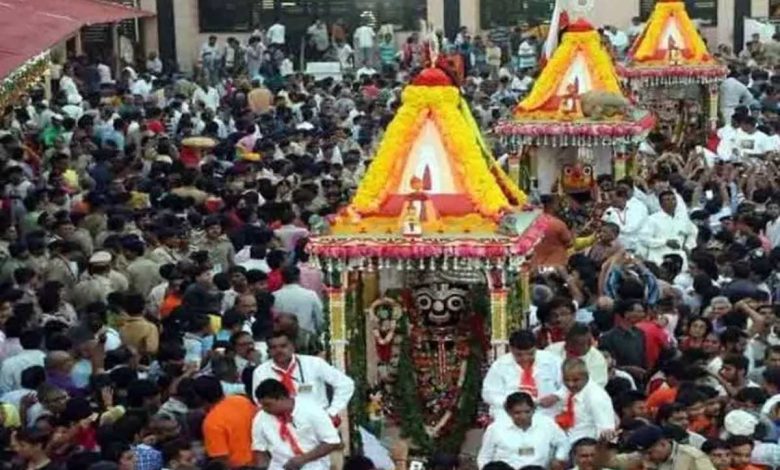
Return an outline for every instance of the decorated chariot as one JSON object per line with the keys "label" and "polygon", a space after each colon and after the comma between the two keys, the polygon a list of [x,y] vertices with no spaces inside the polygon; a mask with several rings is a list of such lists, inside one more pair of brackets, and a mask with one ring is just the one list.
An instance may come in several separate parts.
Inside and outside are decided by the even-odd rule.
{"label": "decorated chariot", "polygon": [[526,197],[497,164],[486,148],[468,106],[449,76],[438,68],[427,68],[404,89],[401,105],[350,205],[338,215],[325,232],[311,239],[310,254],[322,269],[328,288],[329,353],[333,364],[354,377],[357,389],[348,414],[354,430],[358,425],[374,432],[378,437],[408,443],[408,448],[427,452],[433,449],[459,450],[467,431],[476,426],[482,375],[491,358],[506,351],[509,331],[521,324],[528,284],[523,266],[545,230],[546,217],[526,206]]}
{"label": "decorated chariot", "polygon": [[650,113],[636,106],[623,91],[612,57],[603,44],[599,34],[587,21],[579,20],[567,28],[558,47],[542,71],[528,96],[517,106],[511,120],[500,122],[494,130],[508,146],[512,153],[509,159],[509,174],[526,189],[536,190],[540,193],[552,193],[562,189],[568,192],[588,192],[593,186],[599,174],[614,174],[619,177],[625,173],[625,163],[631,147],[640,142],[653,127],[655,120]]}
{"label": "decorated chariot", "polygon": [[683,145],[686,136],[694,137],[717,127],[719,85],[727,77],[728,69],[709,53],[707,46],[687,13],[685,3],[680,0],[658,0],[645,27],[628,52],[626,63],[619,67],[619,72],[637,99],[658,116],[658,128],[671,137],[674,144]]}

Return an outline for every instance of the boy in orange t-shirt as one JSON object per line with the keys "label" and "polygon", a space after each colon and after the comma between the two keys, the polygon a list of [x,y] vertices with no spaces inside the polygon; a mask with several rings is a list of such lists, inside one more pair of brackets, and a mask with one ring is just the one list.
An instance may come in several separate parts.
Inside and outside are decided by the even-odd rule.
{"label": "boy in orange t-shirt", "polygon": [[197,395],[207,403],[207,414],[202,426],[206,453],[209,458],[225,460],[233,468],[251,466],[253,462],[253,453],[251,447],[251,439],[252,423],[257,410],[253,402],[243,395],[224,396],[220,381],[212,376],[202,376],[195,380],[194,388]]}

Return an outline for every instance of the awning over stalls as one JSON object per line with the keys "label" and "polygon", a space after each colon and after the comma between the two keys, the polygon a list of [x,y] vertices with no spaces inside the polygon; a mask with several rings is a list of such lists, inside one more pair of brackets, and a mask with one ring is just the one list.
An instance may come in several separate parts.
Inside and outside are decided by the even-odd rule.
{"label": "awning over stalls", "polygon": [[153,16],[150,12],[100,0],[0,0],[0,78],[4,77],[33,57],[43,52],[83,27],[95,24],[117,22],[134,18]]}

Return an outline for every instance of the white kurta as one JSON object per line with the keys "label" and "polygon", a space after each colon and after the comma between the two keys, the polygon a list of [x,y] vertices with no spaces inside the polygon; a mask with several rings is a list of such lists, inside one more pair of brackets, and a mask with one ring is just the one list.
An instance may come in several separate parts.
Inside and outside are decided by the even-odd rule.
{"label": "white kurta", "polygon": [[[591,347],[585,355],[580,357],[585,363],[587,367],[590,379],[600,386],[604,387],[608,382],[608,366],[604,356],[596,347]],[[565,342],[561,341],[552,344],[547,347],[546,351],[551,352],[563,360],[566,358]]]}
{"label": "white kurta", "polygon": [[[611,403],[611,398],[603,388],[597,385],[593,381],[589,381],[583,389],[574,396],[574,426],[566,432],[570,445],[585,437],[596,439],[605,431],[614,431],[617,426],[617,419]],[[557,392],[560,399],[557,411],[563,412],[570,393],[568,388],[564,387]]]}
{"label": "white kurta", "polygon": [[[483,382],[482,395],[483,400],[490,406],[491,414],[496,420],[509,418],[504,410],[504,406],[507,396],[520,390],[522,370],[510,352],[496,359],[490,367]],[[537,350],[535,355],[533,376],[536,383],[539,398],[554,394],[562,385],[562,374],[561,370],[562,360],[558,357],[546,351]]]}
{"label": "white kurta", "polygon": [[478,468],[482,468],[487,464],[494,461],[499,461],[507,463],[513,468],[517,469],[529,466],[539,466],[547,469],[552,460],[567,461],[568,457],[569,444],[565,434],[551,417],[536,412],[532,418],[531,426],[525,430],[518,427],[511,421],[495,422],[488,427],[483,437],[477,460]]}
{"label": "white kurta", "polygon": [[[296,399],[291,418],[292,422],[287,425],[302,452],[310,452],[322,443],[333,444],[339,444],[341,440],[338,432],[326,412],[312,403],[302,400]],[[296,455],[291,444],[280,436],[280,423],[276,417],[261,410],[255,417],[252,424],[252,450],[258,452],[268,452],[271,456],[268,470],[282,470],[285,464]],[[326,456],[304,465],[301,470],[327,470],[330,466],[330,459]]]}
{"label": "white kurta", "polygon": [[635,251],[639,248],[639,238],[643,225],[646,221],[648,216],[648,210],[646,206],[635,197],[626,202],[626,206],[623,210],[616,207],[610,207],[604,214],[602,218],[603,222],[610,222],[616,224],[620,229],[619,240],[626,250]]}
{"label": "white kurta", "polygon": [[[306,355],[294,355],[295,368],[292,374],[296,389],[296,398],[308,399],[326,410],[329,415],[335,416],[345,409],[354,392],[354,381],[342,372],[319,357]],[[253,391],[263,380],[270,379],[280,380],[280,375],[274,369],[274,362],[270,360],[258,366],[254,371],[252,385]],[[333,392],[332,400],[328,401],[326,386],[331,385]]]}
{"label": "white kurta", "polygon": [[[641,236],[641,240],[647,251],[646,259],[660,266],[665,255],[676,254],[681,256],[686,267],[687,259],[686,250],[690,251],[696,246],[697,230],[696,226],[689,220],[678,215],[671,216],[662,210],[652,215],[648,218]],[[671,239],[679,243],[680,249],[674,249],[666,245]]]}

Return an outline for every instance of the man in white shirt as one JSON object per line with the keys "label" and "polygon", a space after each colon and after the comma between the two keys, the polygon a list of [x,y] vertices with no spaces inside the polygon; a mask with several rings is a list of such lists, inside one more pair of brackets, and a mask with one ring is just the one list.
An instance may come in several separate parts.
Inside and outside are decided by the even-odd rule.
{"label": "man in white shirt", "polygon": [[324,325],[323,310],[322,302],[316,293],[299,285],[300,277],[300,271],[298,267],[294,266],[288,266],[282,270],[282,275],[284,286],[280,289],[273,293],[274,299],[274,310],[278,312],[289,313],[295,315],[298,319],[301,328],[312,333],[319,333]]}
{"label": "man in white shirt", "polygon": [[109,84],[113,84],[114,82],[111,69],[101,58],[97,63],[96,67],[98,74],[100,78],[100,85]]}
{"label": "man in white shirt", "polygon": [[148,58],[146,62],[146,71],[151,74],[158,76],[162,74],[163,70],[163,64],[156,52],[153,51],[149,53]]}
{"label": "man in white shirt", "polygon": [[351,46],[345,42],[338,40],[335,47],[337,54],[342,70],[351,70],[354,65],[354,58],[353,56],[354,52]]}
{"label": "man in white shirt", "polygon": [[371,64],[373,59],[373,53],[375,38],[375,33],[372,27],[368,25],[362,25],[355,30],[353,38],[356,53],[355,56],[357,64]]}
{"label": "man in white shirt", "polygon": [[150,79],[146,73],[140,75],[138,79],[133,82],[130,88],[131,93],[136,96],[141,96],[146,100],[149,96],[153,90]]}
{"label": "man in white shirt", "polygon": [[719,129],[717,133],[719,140],[718,146],[716,152],[720,160],[729,161],[738,157],[737,134],[741,126],[741,122],[745,115],[740,113],[735,113],[732,116],[728,124]]}
{"label": "man in white shirt", "polygon": [[737,132],[735,137],[737,152],[742,158],[746,157],[761,158],[771,150],[771,142],[768,136],[757,129],[757,120],[752,116],[747,116],[742,118],[740,128]]}
{"label": "man in white shirt", "polygon": [[561,367],[562,361],[551,353],[541,350],[537,350],[535,346],[536,340],[532,332],[524,329],[513,333],[509,339],[510,353],[505,354],[495,360],[491,365],[483,382],[482,393],[483,400],[490,406],[491,414],[496,420],[509,418],[503,408],[507,397],[514,392],[520,391],[528,393],[544,408],[548,407],[556,401],[553,395],[562,386]]}
{"label": "man in white shirt", "polygon": [[38,387],[46,382],[46,376],[45,369],[41,366],[33,366],[24,370],[21,375],[21,388],[4,393],[0,398],[0,402],[13,405],[17,410],[21,409],[21,404],[24,397],[29,395],[36,396]]}
{"label": "man in white shirt", "polygon": [[613,47],[619,56],[623,55],[628,47],[629,43],[628,36],[624,32],[619,30],[613,26],[607,26],[605,33],[609,39]]}
{"label": "man in white shirt", "polygon": [[370,77],[377,74],[377,70],[372,67],[366,62],[364,62],[361,68],[357,70],[356,75],[358,79],[362,79],[365,77]]}
{"label": "man in white shirt", "polygon": [[722,82],[720,89],[720,110],[723,117],[724,121],[729,122],[736,108],[743,105],[749,105],[753,100],[753,96],[747,86],[749,82],[749,76],[747,73],[733,72],[727,79]]}
{"label": "man in white shirt", "polygon": [[205,80],[201,80],[201,81],[193,94],[193,103],[202,102],[206,109],[208,109],[216,113],[219,106],[219,101],[220,99],[218,91]]}
{"label": "man in white shirt", "polygon": [[640,17],[633,17],[631,21],[631,26],[628,27],[627,32],[630,41],[633,41],[637,37],[643,32],[645,26]]}
{"label": "man in white shirt", "polygon": [[290,470],[294,469],[319,470],[327,470],[331,467],[328,455],[340,449],[341,443],[338,431],[325,412],[314,404],[290,395],[288,391],[282,383],[273,379],[266,379],[258,385],[255,396],[262,409],[255,417],[252,426],[252,449],[255,454],[255,466],[272,470]]}
{"label": "man in white shirt", "polygon": [[535,404],[525,393],[516,392],[507,397],[505,410],[513,419],[504,421],[497,421],[489,425],[483,437],[477,459],[478,468],[483,469],[491,462],[500,462],[508,464],[515,469],[536,466],[543,468],[563,469],[568,457],[569,444],[565,434],[550,417],[540,413],[534,413]]}
{"label": "man in white shirt", "polygon": [[219,77],[219,68],[221,60],[220,48],[217,43],[217,37],[212,35],[208,39],[201,47],[200,54],[200,59],[206,80],[212,83],[217,81]]}
{"label": "man in white shirt", "polygon": [[267,31],[267,43],[270,45],[274,45],[280,47],[285,45],[286,39],[286,28],[281,22],[279,18],[277,18],[274,23]]}
{"label": "man in white shirt", "polygon": [[677,201],[675,194],[671,190],[663,192],[659,195],[661,210],[648,218],[641,236],[641,242],[647,251],[646,259],[659,266],[663,263],[665,255],[678,254],[683,260],[683,270],[687,271],[687,253],[695,248],[698,231],[696,227],[687,217],[683,218],[676,213]]}
{"label": "man in white shirt", "polygon": [[629,251],[636,251],[639,247],[639,236],[642,225],[646,220],[648,215],[647,207],[637,199],[631,198],[626,188],[618,187],[613,193],[611,199],[611,207],[606,210],[601,221],[613,223],[619,227],[619,242]]}
{"label": "man in white shirt", "polygon": [[766,207],[766,212],[769,219],[767,223],[765,233],[771,244],[772,248],[780,246],[780,201],[774,198],[769,200]]}
{"label": "man in white shirt", "polygon": [[582,359],[585,363],[588,369],[589,375],[591,380],[601,387],[605,387],[608,381],[608,366],[606,360],[601,352],[597,348],[593,347],[593,337],[587,325],[581,323],[577,323],[567,332],[565,341],[554,343],[547,347],[546,351],[550,352],[558,357],[563,361],[568,357],[576,357]]}
{"label": "man in white shirt", "polygon": [[22,372],[28,368],[34,366],[44,366],[45,354],[41,349],[43,341],[43,336],[41,330],[35,329],[22,332],[19,339],[21,345],[24,349],[20,352],[5,359],[0,366],[0,392],[4,393],[21,388],[21,380]]}
{"label": "man in white shirt", "polygon": [[[262,382],[267,379],[275,379],[280,381],[295,397],[309,400],[326,411],[329,416],[335,419],[346,407],[354,392],[354,384],[353,380],[321,358],[313,356],[294,354],[294,339],[285,332],[278,331],[273,333],[272,337],[267,341],[270,359],[257,367],[253,374],[252,384],[253,390]],[[332,400],[328,400],[326,388],[327,384],[333,389]]]}
{"label": "man in white shirt", "polygon": [[582,438],[602,439],[608,441],[616,437],[617,420],[611,402],[611,398],[604,389],[589,379],[587,367],[583,360],[576,358],[565,360],[562,367],[564,386],[556,393],[559,399],[559,413],[556,420],[567,434],[570,445]]}

